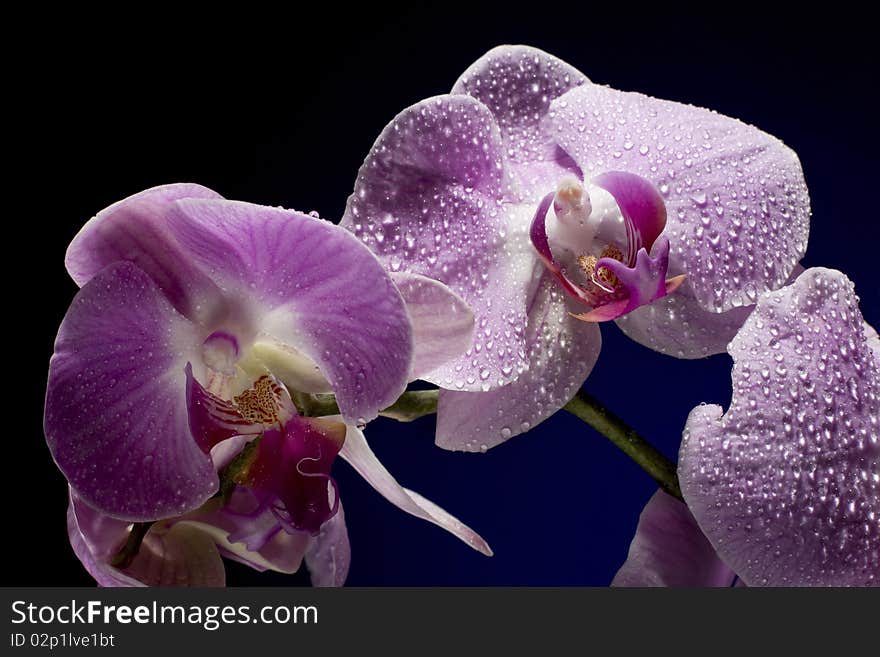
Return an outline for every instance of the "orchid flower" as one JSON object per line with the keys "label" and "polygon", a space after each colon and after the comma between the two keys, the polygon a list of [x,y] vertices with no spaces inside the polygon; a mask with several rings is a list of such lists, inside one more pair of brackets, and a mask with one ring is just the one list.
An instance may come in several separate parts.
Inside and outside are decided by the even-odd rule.
{"label": "orchid flower", "polygon": [[[72,241],[65,260],[69,273],[81,287],[61,325],[50,366],[44,424],[49,450],[72,487],[72,516],[101,514],[124,523],[162,521],[145,538],[189,536],[197,513],[202,534],[213,537],[221,552],[242,557],[237,542],[250,554],[262,552],[282,531],[296,537],[295,545],[321,553],[323,541],[339,542],[345,527],[325,532],[339,511],[339,497],[329,469],[340,454],[381,493],[401,509],[439,525],[480,551],[491,553],[481,538],[437,506],[399,485],[377,460],[359,428],[396,400],[419,366],[439,362],[470,329],[466,319],[432,331],[425,308],[437,302],[466,314],[457,297],[435,282],[412,277],[401,282],[414,312],[376,258],[346,231],[317,218],[291,211],[225,200],[204,187],[180,184],[149,189],[107,208],[89,221]],[[300,416],[289,392],[334,392],[341,416],[320,419]],[[87,531],[71,532],[73,546],[118,543],[118,524],[107,538],[96,538]],[[413,333],[435,336],[413,353]],[[104,548],[77,552],[103,564]],[[295,552],[284,557],[285,570],[300,562]],[[187,559],[183,548],[167,551],[174,558]],[[220,491],[220,470],[226,474],[226,490]]]}
{"label": "orchid flower", "polygon": [[403,111],[382,132],[360,170],[341,223],[369,246],[391,272],[415,273],[441,281],[457,292],[475,313],[476,331],[468,350],[422,377],[440,386],[436,439],[442,448],[482,451],[526,430],[553,414],[577,392],[597,360],[602,338],[595,322],[615,319],[630,336],[654,349],[684,358],[721,352],[761,292],[782,286],[805,251],[810,204],[797,156],[778,140],[750,126],[707,110],[595,85],[573,67],[535,48],[503,46],[489,52],[466,71],[449,94],[424,100]]}
{"label": "orchid flower", "polygon": [[875,332],[863,322],[852,283],[839,271],[810,268],[788,287],[763,295],[728,349],[734,359],[732,404],[726,414],[716,405],[700,405],[689,414],[680,453],[679,476],[686,505],[659,491],[644,508],[628,559],[615,578],[616,585],[731,585],[735,575],[747,586],[880,586],[880,347]]}

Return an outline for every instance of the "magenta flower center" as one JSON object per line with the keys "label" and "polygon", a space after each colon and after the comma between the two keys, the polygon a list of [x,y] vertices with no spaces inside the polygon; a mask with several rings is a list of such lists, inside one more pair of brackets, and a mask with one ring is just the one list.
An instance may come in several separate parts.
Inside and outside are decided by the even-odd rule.
{"label": "magenta flower center", "polygon": [[[554,218],[549,219],[548,235],[552,248],[559,253],[563,270],[572,273],[583,289],[590,292],[595,298],[594,306],[620,296],[621,281],[608,268],[599,266],[598,261],[603,258],[611,258],[620,262],[625,262],[624,254],[616,243],[608,243],[608,239],[621,238],[625,246],[626,238],[622,233],[624,224],[618,208],[613,198],[606,199],[598,198],[595,207],[588,191],[575,177],[569,176],[559,181],[552,205]],[[606,234],[598,236],[599,228],[605,223]]]}
{"label": "magenta flower center", "polygon": [[255,380],[242,369],[238,341],[232,334],[220,331],[211,334],[203,345],[202,353],[207,384],[203,387],[195,377],[191,366],[187,367],[190,426],[193,435],[204,453],[212,453],[215,447],[237,436],[246,438],[236,446],[240,450],[246,442],[257,441],[237,468],[234,483],[250,491],[253,503],[251,508],[230,513],[256,518],[269,510],[283,527],[290,532],[305,531],[316,535],[323,523],[334,515],[338,507],[336,484],[328,473],[345,439],[346,427],[340,421],[300,417],[286,388],[268,372]]}
{"label": "magenta flower center", "polygon": [[[574,177],[566,177],[559,182],[556,192],[546,195],[539,205],[531,227],[531,240],[540,258],[567,295],[593,310],[575,316],[585,321],[605,321],[619,317],[668,294],[680,285],[684,277],[680,276],[667,280],[669,241],[661,235],[666,223],[666,209],[660,195],[648,181],[636,175],[623,172],[609,172],[592,179],[597,194],[592,198],[583,184]],[[553,215],[547,218],[552,205]]]}

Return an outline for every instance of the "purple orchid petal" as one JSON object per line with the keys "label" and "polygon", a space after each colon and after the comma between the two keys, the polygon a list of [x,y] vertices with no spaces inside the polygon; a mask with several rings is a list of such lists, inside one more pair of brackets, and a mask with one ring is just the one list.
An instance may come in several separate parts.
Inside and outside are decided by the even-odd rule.
{"label": "purple orchid petal", "polygon": [[545,128],[577,163],[588,177],[610,170],[624,170],[647,179],[662,193],[669,216],[665,233],[675,245],[671,258],[671,271],[688,274],[688,287],[704,309],[719,312],[754,303],[759,293],[782,286],[805,251],[809,224],[809,198],[797,156],[775,138],[745,124],[707,110],[594,85],[582,85],[553,101]]}
{"label": "purple orchid petal", "polygon": [[340,455],[380,494],[403,511],[432,523],[446,530],[476,550],[490,557],[492,552],[488,545],[478,534],[441,508],[415,492],[402,487],[380,462],[369,446],[363,433],[354,426],[349,425]]}
{"label": "purple orchid petal", "polygon": [[290,532],[281,530],[272,534],[263,546],[257,551],[248,550],[243,543],[238,542],[232,543],[227,539],[224,543],[214,537],[222,556],[243,564],[259,572],[264,572],[269,570],[286,574],[292,574],[299,570],[309,542],[310,535],[304,532]]}
{"label": "purple orchid petal", "polygon": [[682,275],[666,280],[666,275],[668,268],[669,240],[663,235],[656,242],[656,255],[650,256],[643,247],[636,255],[635,264],[631,267],[613,258],[600,258],[596,265],[596,272],[601,268],[609,270],[617,277],[624,292],[624,298],[597,306],[591,311],[576,315],[579,320],[590,322],[607,321],[618,318],[640,307],[672,293],[683,283],[686,278]]}
{"label": "purple orchid petal", "polygon": [[688,420],[680,453],[679,475],[685,499],[701,528],[720,555],[748,585],[877,585],[880,572],[880,459],[880,360],[868,344],[852,283],[838,271],[810,268],[789,286],[763,296],[728,349],[734,360],[732,405],[726,414],[716,405],[695,407]]}
{"label": "purple orchid petal", "polygon": [[194,527],[163,521],[152,526],[144,538],[136,555],[129,564],[119,568],[110,565],[112,559],[126,541],[131,526],[127,523],[110,518],[88,506],[71,490],[67,519],[70,542],[78,558],[100,586],[112,587],[165,586],[224,586],[225,573],[221,558],[211,538]]}
{"label": "purple orchid petal", "polygon": [[141,582],[109,565],[110,560],[126,542],[130,526],[128,522],[111,518],[91,508],[80,499],[73,490],[69,488],[69,505],[67,513],[67,526],[70,543],[77,557],[89,573],[100,586],[109,587],[144,586]]}
{"label": "purple orchid petal", "polygon": [[694,359],[725,352],[726,348],[753,309],[753,306],[742,306],[720,314],[703,309],[685,284],[673,293],[634,310],[616,319],[617,324],[628,337],[656,351],[679,358]]}
{"label": "purple orchid petal", "polygon": [[77,531],[91,556],[103,562],[108,562],[126,542],[131,526],[130,522],[113,518],[98,511],[87,504],[77,495],[73,488],[68,486],[69,504],[69,511],[76,526]]}
{"label": "purple orchid petal", "polygon": [[654,186],[642,177],[624,171],[609,171],[593,178],[591,182],[609,192],[614,198],[623,216],[627,235],[627,247],[626,264],[631,267],[635,262],[636,254],[643,248],[650,253],[654,243],[665,228],[667,216],[664,201]]}
{"label": "purple orchid petal", "polygon": [[211,537],[197,527],[190,526],[186,523],[174,523],[167,530],[157,531],[156,526],[152,527],[145,537],[137,555],[125,571],[135,578],[149,586],[176,587],[225,587],[225,570],[221,556]]}
{"label": "purple orchid petal", "polygon": [[731,587],[736,576],[718,557],[711,545],[701,531],[686,505],[659,489],[649,501],[640,516],[635,536],[630,546],[628,557],[611,582],[611,586],[622,587]]}
{"label": "purple orchid petal", "polygon": [[863,324],[868,345],[874,352],[879,360],[880,358],[880,336],[874,328],[866,323]]}
{"label": "purple orchid petal", "polygon": [[551,277],[546,273],[529,312],[529,325],[527,333],[530,369],[515,381],[502,388],[485,393],[466,393],[442,390],[439,395],[436,443],[446,449],[468,451],[484,451],[532,428],[552,415],[571,399],[589,375],[598,358],[601,347],[601,334],[598,326],[578,321],[568,312],[565,301]]}
{"label": "purple orchid petal", "polygon": [[305,562],[310,574],[313,586],[320,587],[340,587],[344,585],[350,567],[351,555],[350,547],[343,508],[340,502],[337,513],[322,526],[319,535],[313,538],[305,555]]}
{"label": "purple orchid petal", "polygon": [[[725,352],[729,344],[754,308],[754,305],[737,307],[722,313],[717,313],[703,309],[685,285],[674,293],[637,309],[617,319],[616,323],[628,337],[656,351],[679,358],[694,359]],[[799,264],[791,274],[788,284],[792,283],[805,269]]]}
{"label": "purple orchid petal", "polygon": [[554,188],[557,180],[565,174],[581,173],[570,158],[565,158],[548,135],[540,129],[541,122],[548,112],[552,101],[570,89],[589,81],[579,71],[550,54],[529,46],[500,46],[491,50],[469,67],[454,85],[452,94],[467,94],[482,102],[493,114],[500,129],[509,166],[517,180],[519,189],[529,198],[536,200],[549,189]]}
{"label": "purple orchid petal", "polygon": [[346,435],[344,423],[320,418],[306,418],[294,416],[285,423],[284,430],[272,429],[264,431],[257,448],[255,460],[249,466],[243,481],[257,496],[278,502],[272,508],[285,528],[317,535],[321,526],[337,512],[338,496],[336,484],[330,475],[330,469]]}
{"label": "purple orchid petal", "polygon": [[253,436],[238,435],[222,441],[214,446],[210,451],[210,455],[215,468],[218,472],[229,465],[240,453],[243,448],[250,440]]}
{"label": "purple orchid petal", "polygon": [[501,386],[529,367],[525,357],[525,311],[536,266],[527,237],[530,210],[515,211],[500,202],[508,186],[501,135],[492,113],[480,102],[467,96],[442,96],[426,100],[405,110],[385,128],[362,166],[341,223],[372,249],[390,271],[419,274],[446,284],[473,309],[476,325],[473,342],[465,353],[434,373],[432,378],[443,387],[464,390],[480,390]]}
{"label": "purple orchid petal", "polygon": [[237,485],[225,505],[220,499],[212,499],[200,509],[187,515],[180,521],[197,527],[213,539],[222,556],[236,561],[261,572],[268,570],[289,574],[298,571],[304,555],[313,540],[306,532],[284,531],[270,505],[261,505],[256,496],[246,488]]}
{"label": "purple orchid petal", "polygon": [[[246,551],[251,553],[260,551],[276,536],[284,530],[275,508],[276,495],[263,493],[259,494],[249,488],[241,486],[235,486],[228,502],[218,509],[227,522],[223,522],[218,519],[214,524],[228,530],[227,541],[232,545],[241,544]],[[290,535],[300,535],[304,532],[290,531]]]}
{"label": "purple orchid petal", "polygon": [[468,305],[448,287],[438,281],[416,274],[400,273],[391,276],[403,298],[412,323],[415,353],[410,378],[437,383],[434,371],[461,355],[473,342],[474,316]]}
{"label": "purple orchid petal", "polygon": [[167,229],[166,221],[168,209],[174,201],[184,198],[222,198],[211,190],[195,184],[172,184],[149,189],[124,199],[103,210],[85,224],[69,245],[65,260],[66,268],[80,288],[107,266],[120,261],[132,262],[149,275],[180,313],[194,320],[211,313],[220,301],[219,292],[210,280],[191,263]]}
{"label": "purple orchid petal", "polygon": [[49,370],[44,421],[45,436],[52,455],[72,486],[87,503],[111,515],[130,520],[155,520],[195,509],[217,490],[218,480],[210,458],[200,449],[190,434],[186,407],[184,365],[193,358],[192,347],[199,344],[194,327],[175,310],[147,275],[129,262],[106,267],[79,291],[61,324]]}
{"label": "purple orchid petal", "polygon": [[394,402],[405,387],[411,364],[412,336],[404,302],[378,260],[346,231],[329,223],[291,211],[223,200],[179,200],[168,222],[169,229],[189,253],[229,295],[256,306],[252,309],[242,308],[242,315],[251,313],[258,318],[260,331],[301,351],[316,364],[333,387],[343,415],[352,421],[364,421],[377,417],[378,411]]}
{"label": "purple orchid petal", "polygon": [[75,512],[71,505],[67,513],[67,525],[69,541],[75,554],[86,570],[95,580],[100,587],[141,587],[146,585],[138,580],[103,562],[90,552],[88,544],[78,526]]}

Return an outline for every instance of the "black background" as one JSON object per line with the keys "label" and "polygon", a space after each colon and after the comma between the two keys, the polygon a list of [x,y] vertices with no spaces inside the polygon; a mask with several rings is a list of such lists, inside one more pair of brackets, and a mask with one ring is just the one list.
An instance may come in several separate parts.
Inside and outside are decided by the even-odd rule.
{"label": "black background", "polygon": [[[679,8],[605,4],[544,2],[529,5],[425,4],[402,6],[293,5],[281,12],[206,11],[196,15],[152,5],[126,8],[126,13],[52,13],[8,22],[6,157],[5,278],[7,285],[5,356],[6,426],[1,483],[4,492],[3,585],[74,585],[91,583],[67,545],[64,517],[67,491],[42,438],[41,419],[47,366],[55,331],[76,289],[63,268],[64,248],[85,220],[110,203],[153,185],[179,181],[199,182],[230,198],[316,211],[326,218],[339,219],[359,166],[382,127],[410,103],[448,91],[459,74],[485,51],[504,42],[540,46],[577,67],[595,82],[716,109],[774,133],[799,153],[810,188],[814,212],[806,264],[839,267],[855,281],[867,321],[880,325],[877,265],[880,240],[877,211],[877,47],[872,19],[836,2],[815,13],[802,10],[777,13],[740,3]],[[345,502],[353,551],[350,585],[607,584],[624,558],[638,515],[654,488],[650,479],[588,427],[562,414],[485,455],[450,454],[432,446],[433,418],[406,425],[380,420],[368,430],[374,449],[403,484],[429,496],[481,532],[497,554],[488,560],[432,526],[404,515],[381,498],[342,463],[334,470]],[[728,404],[730,395],[729,357],[687,362],[661,356],[627,340],[614,326],[605,326],[603,354],[586,387],[674,458],[688,411],[700,401]],[[262,575],[231,565],[230,584],[303,584],[305,576]]]}

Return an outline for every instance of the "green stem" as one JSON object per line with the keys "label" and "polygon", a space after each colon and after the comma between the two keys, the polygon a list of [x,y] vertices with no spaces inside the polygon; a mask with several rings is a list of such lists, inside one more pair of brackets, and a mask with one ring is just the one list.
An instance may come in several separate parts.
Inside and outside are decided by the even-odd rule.
{"label": "green stem", "polygon": [[[436,413],[439,391],[435,390],[411,391],[404,392],[395,403],[380,412],[380,415],[404,422],[409,422],[426,415]],[[301,413],[307,416],[316,417],[340,414],[334,395],[330,394],[323,394],[307,395],[300,393],[294,397],[294,402]]]}
{"label": "green stem", "polygon": [[660,452],[622,420],[608,410],[596,399],[584,391],[580,391],[563,407],[570,413],[587,423],[612,442],[653,478],[663,490],[677,498],[683,500],[678,478],[676,465]]}
{"label": "green stem", "polygon": [[143,540],[153,523],[154,522],[139,522],[134,523],[126,542],[111,560],[110,565],[116,568],[122,569],[128,567],[137,555]]}
{"label": "green stem", "polygon": [[246,472],[256,457],[256,449],[262,438],[262,433],[261,435],[247,443],[240,452],[224,469],[219,472],[220,485],[218,495],[223,499],[224,505],[228,500],[231,495],[239,477]]}
{"label": "green stem", "polygon": [[[680,500],[682,496],[674,464],[622,420],[608,410],[598,400],[581,390],[564,408],[606,437],[643,469],[668,493]],[[391,406],[383,410],[380,415],[407,422],[436,412],[439,390],[407,391]],[[300,393],[293,399],[303,415],[316,417],[339,414],[339,410],[333,394],[304,395]]]}

